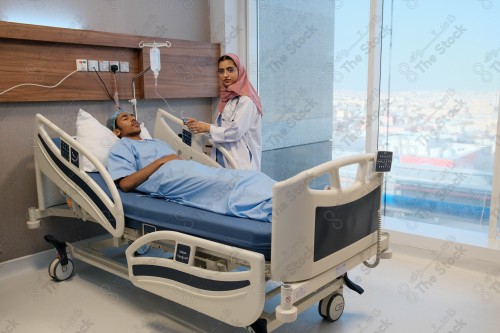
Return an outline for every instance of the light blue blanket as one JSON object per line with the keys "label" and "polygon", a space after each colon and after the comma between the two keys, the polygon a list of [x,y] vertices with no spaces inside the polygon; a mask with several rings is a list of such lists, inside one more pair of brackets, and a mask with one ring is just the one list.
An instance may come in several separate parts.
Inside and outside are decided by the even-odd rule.
{"label": "light blue blanket", "polygon": [[[163,165],[147,180],[138,186],[136,190],[164,198],[170,201],[227,215],[271,222],[272,206],[272,187],[276,182],[261,172],[250,170],[240,170],[209,167],[195,161],[173,160]],[[160,140],[135,140],[123,138],[111,148],[108,160],[108,170],[111,176],[115,180],[128,176],[148,165],[157,159],[175,152],[169,145]]]}

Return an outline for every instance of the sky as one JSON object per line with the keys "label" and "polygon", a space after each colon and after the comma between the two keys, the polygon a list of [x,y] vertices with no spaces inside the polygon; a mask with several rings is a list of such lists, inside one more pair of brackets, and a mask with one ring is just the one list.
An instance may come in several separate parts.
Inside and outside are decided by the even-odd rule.
{"label": "sky", "polygon": [[[462,0],[416,0],[412,1],[402,0],[385,0],[382,27],[382,80],[385,85],[390,76],[392,90],[456,89],[497,90],[499,86],[500,68],[500,39],[498,35],[500,31],[500,1]],[[366,89],[366,66],[367,58],[366,51],[369,47],[367,31],[367,17],[369,17],[369,1],[357,0],[355,1],[339,1],[335,14],[335,60],[336,68],[342,75],[342,80],[338,82],[337,88],[350,89]],[[353,69],[345,62],[355,60],[356,56],[361,57],[360,65]]]}

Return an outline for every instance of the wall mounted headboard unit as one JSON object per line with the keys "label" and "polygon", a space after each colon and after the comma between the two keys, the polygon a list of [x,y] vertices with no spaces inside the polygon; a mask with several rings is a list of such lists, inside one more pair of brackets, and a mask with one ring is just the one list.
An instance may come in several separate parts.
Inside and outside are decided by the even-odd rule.
{"label": "wall mounted headboard unit", "polygon": [[[156,94],[153,75],[150,71],[135,81],[136,99],[153,99],[161,97],[169,98],[218,97],[218,82],[216,72],[217,60],[220,55],[220,44],[213,43],[144,36],[137,36],[124,34],[50,27],[15,23],[0,21],[0,92],[22,83],[31,83],[48,86],[54,85],[67,75],[76,69],[76,59],[104,61],[116,61],[128,63],[128,72],[120,72],[116,74],[119,99],[132,99],[132,80],[136,75],[149,66],[149,48],[139,48],[139,42],[163,42],[167,40],[173,45],[169,48],[160,48],[161,56],[161,70],[158,80]],[[74,73],[53,90],[32,86],[21,86],[0,96],[0,102],[66,101],[71,100],[108,100],[109,96],[95,72],[93,70]],[[108,89],[112,91],[112,72],[98,71]]]}

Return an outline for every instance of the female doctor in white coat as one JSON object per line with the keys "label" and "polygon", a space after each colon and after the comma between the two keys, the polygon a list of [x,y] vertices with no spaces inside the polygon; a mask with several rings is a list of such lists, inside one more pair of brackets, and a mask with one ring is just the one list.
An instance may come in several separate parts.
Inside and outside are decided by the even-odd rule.
{"label": "female doctor in white coat", "polygon": [[[220,83],[220,99],[218,105],[218,115],[214,125],[198,121],[192,118],[188,118],[187,126],[194,133],[201,133],[206,132],[210,134],[213,142],[221,144],[235,157],[241,169],[247,169],[260,170],[262,149],[261,140],[261,128],[262,108],[259,96],[249,80],[245,69],[236,55],[230,53],[218,58],[218,72]],[[227,165],[223,156],[214,148],[212,152],[212,157],[216,158],[217,162],[223,166]]]}

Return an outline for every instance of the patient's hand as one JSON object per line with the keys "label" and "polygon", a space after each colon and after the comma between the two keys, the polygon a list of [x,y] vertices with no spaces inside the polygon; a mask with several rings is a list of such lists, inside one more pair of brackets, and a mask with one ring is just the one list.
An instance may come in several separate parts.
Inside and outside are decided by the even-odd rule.
{"label": "patient's hand", "polygon": [[175,154],[171,154],[160,158],[143,168],[135,172],[134,173],[119,180],[118,184],[121,190],[125,192],[128,192],[134,189],[146,181],[155,172],[164,164],[169,162],[173,160],[182,160],[182,158]]}
{"label": "patient's hand", "polygon": [[162,164],[160,165],[162,165],[169,162],[173,160],[182,160],[182,158],[178,155],[174,154],[170,154],[170,155],[165,156],[157,160]]}

